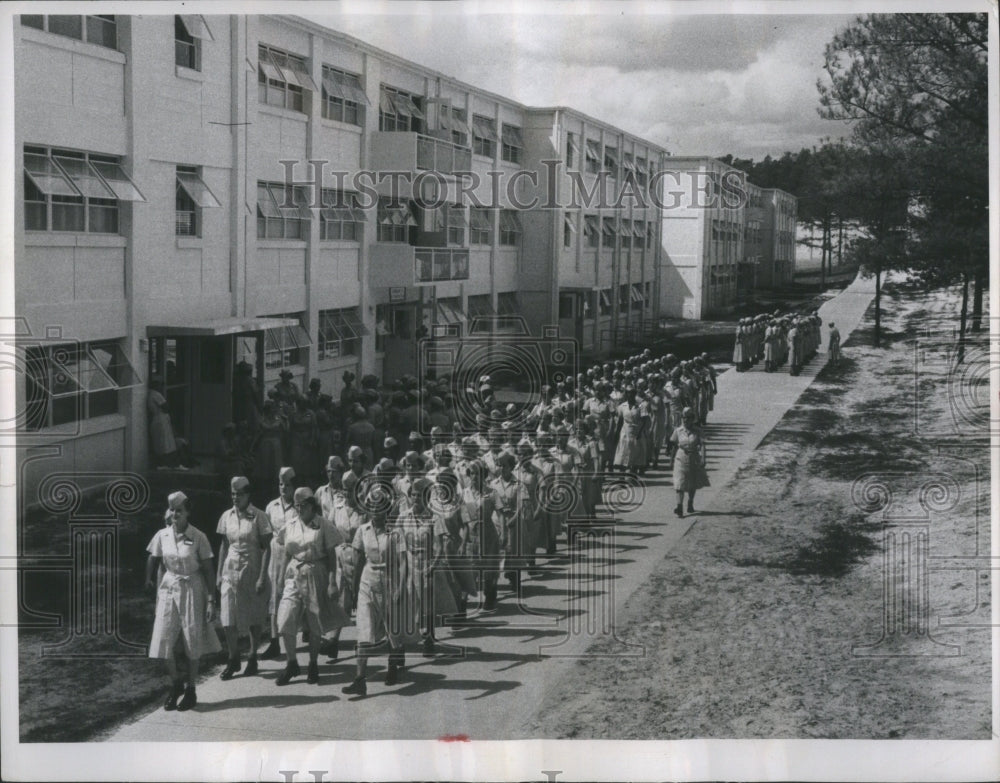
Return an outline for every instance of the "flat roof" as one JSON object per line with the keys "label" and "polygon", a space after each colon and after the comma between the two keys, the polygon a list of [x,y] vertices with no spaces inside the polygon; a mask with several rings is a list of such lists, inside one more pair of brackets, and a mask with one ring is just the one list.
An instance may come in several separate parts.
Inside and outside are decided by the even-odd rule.
{"label": "flat roof", "polygon": [[295,318],[271,317],[229,317],[231,318],[215,319],[192,323],[189,319],[186,323],[173,325],[147,325],[147,337],[183,337],[207,337],[239,334],[291,326],[300,326],[299,320]]}

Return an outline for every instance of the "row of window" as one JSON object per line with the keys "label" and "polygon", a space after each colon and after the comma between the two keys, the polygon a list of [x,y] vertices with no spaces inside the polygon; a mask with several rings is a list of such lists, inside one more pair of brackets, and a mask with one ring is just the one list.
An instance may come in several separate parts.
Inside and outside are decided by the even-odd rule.
{"label": "row of window", "polygon": [[626,178],[631,174],[639,185],[644,187],[655,171],[655,164],[644,157],[627,152],[620,156],[618,148],[607,145],[603,147],[598,139],[584,139],[584,152],[582,159],[578,135],[570,132],[566,136],[566,165],[568,170],[573,170],[579,167],[582,161],[584,171],[593,174],[597,174],[603,171],[613,178]]}
{"label": "row of window", "polygon": [[117,49],[117,24],[115,15],[21,15],[20,20],[22,25],[112,49]]}
{"label": "row of window", "polygon": [[[629,220],[624,218],[608,217],[601,219],[598,215],[586,214],[584,218],[584,246],[588,248],[614,248],[617,242],[622,249],[648,249],[653,247],[655,240],[655,223],[638,220]],[[578,231],[577,216],[568,212],[564,217],[564,229],[563,233],[564,247],[569,248],[573,246],[574,237]]]}
{"label": "row of window", "polygon": [[737,241],[740,237],[739,224],[731,221],[717,220],[712,220],[711,231],[712,239],[718,241]]}

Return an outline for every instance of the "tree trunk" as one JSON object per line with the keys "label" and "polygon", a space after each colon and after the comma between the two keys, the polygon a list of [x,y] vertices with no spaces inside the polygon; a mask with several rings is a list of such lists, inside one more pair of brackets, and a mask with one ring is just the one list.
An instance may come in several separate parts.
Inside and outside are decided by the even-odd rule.
{"label": "tree trunk", "polygon": [[821,255],[821,265],[820,286],[821,290],[825,290],[826,284],[826,267],[829,239],[829,232],[830,230],[828,217],[824,217],[822,224]]}
{"label": "tree trunk", "polygon": [[983,306],[984,270],[978,267],[974,276],[974,289],[972,315],[971,332],[975,333],[979,333],[981,329]]}
{"label": "tree trunk", "polygon": [[874,335],[874,347],[880,347],[881,333],[881,313],[880,309],[881,289],[881,269],[876,269],[875,278],[876,285],[875,294],[875,312]]}
{"label": "tree trunk", "polygon": [[842,265],[843,261],[842,259],[844,240],[844,225],[842,217],[838,216],[838,225],[839,231],[837,255],[838,263],[837,261],[838,267]]}
{"label": "tree trunk", "polygon": [[963,271],[962,276],[963,283],[961,312],[960,321],[960,331],[958,345],[957,363],[960,364],[964,361],[965,341],[968,310],[969,286],[969,278],[968,273]]}

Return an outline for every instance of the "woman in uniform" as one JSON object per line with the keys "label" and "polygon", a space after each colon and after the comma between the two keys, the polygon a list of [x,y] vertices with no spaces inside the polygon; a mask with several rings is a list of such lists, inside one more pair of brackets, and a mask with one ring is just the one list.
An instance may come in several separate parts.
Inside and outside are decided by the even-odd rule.
{"label": "woman in uniform", "polygon": [[462,493],[461,504],[462,521],[467,531],[465,558],[471,563],[480,582],[479,587],[484,595],[483,612],[493,612],[496,608],[500,555],[500,535],[494,523],[495,498],[488,481],[488,470],[483,462],[477,461],[467,466],[468,484]]}
{"label": "woman in uniform", "polygon": [[258,672],[257,649],[263,624],[267,618],[267,573],[270,557],[271,528],[266,514],[250,503],[250,481],[245,477],[234,477],[231,481],[231,495],[234,506],[221,515],[216,531],[221,537],[217,583],[221,594],[220,619],[225,632],[230,661],[221,674],[221,679],[228,680],[241,670],[239,636],[250,633],[250,653],[244,676],[251,676]]}
{"label": "woman in uniform", "polygon": [[[214,602],[212,549],[204,533],[189,524],[190,504],[183,492],[173,492],[168,498],[169,525],[156,533],[147,548],[146,587],[157,590],[156,613],[148,657],[164,659],[171,683],[164,710],[188,710],[197,703],[195,687],[200,656],[222,650],[212,624],[215,611]],[[179,675],[174,650],[181,640],[188,662],[187,687]]]}
{"label": "woman in uniform", "polygon": [[277,534],[296,516],[293,500],[296,484],[296,473],[292,467],[282,467],[278,474],[279,497],[271,501],[265,509],[271,527],[272,535],[268,577],[268,611],[270,622],[271,641],[267,648],[260,656],[264,659],[279,659],[281,654],[279,642],[280,632],[278,628],[277,613],[284,585],[283,550]]}
{"label": "woman in uniform", "polygon": [[352,545],[361,572],[357,581],[357,674],[353,681],[342,689],[345,694],[367,695],[366,675],[368,658],[387,641],[389,648],[389,664],[386,679],[387,686],[398,682],[398,671],[405,663],[403,645],[414,633],[415,619],[407,613],[407,579],[406,542],[401,530],[387,528],[385,508],[375,507],[368,514],[368,520],[358,529]]}
{"label": "woman in uniform", "polygon": [[677,504],[675,514],[682,517],[684,493],[688,494],[687,512],[694,513],[693,501],[696,490],[710,485],[705,467],[706,458],[705,447],[701,431],[697,424],[696,415],[692,408],[686,407],[682,414],[682,425],[674,431],[672,438],[675,448],[673,471],[673,482],[677,495]]}
{"label": "woman in uniform", "polygon": [[336,601],[338,595],[336,549],[342,540],[335,526],[323,520],[318,502],[309,487],[302,487],[294,491],[294,507],[297,514],[275,535],[282,552],[281,570],[283,587],[277,614],[277,625],[285,643],[286,667],[276,680],[277,686],[283,686],[300,673],[296,652],[295,638],[300,628],[309,627],[309,661],[306,681],[315,685],[319,680],[317,660],[323,635],[347,625],[350,620]]}
{"label": "woman in uniform", "polygon": [[618,417],[617,427],[618,439],[613,464],[623,472],[631,472],[642,466],[643,452],[642,444],[644,416],[637,401],[636,388],[630,384],[624,388],[625,400],[617,407]]}

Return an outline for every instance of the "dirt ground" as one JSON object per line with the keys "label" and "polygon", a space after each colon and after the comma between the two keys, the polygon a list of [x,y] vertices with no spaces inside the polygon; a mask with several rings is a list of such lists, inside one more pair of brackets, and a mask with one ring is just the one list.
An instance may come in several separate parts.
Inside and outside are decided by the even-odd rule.
{"label": "dirt ground", "polygon": [[[991,729],[991,670],[989,573],[975,556],[989,553],[989,447],[981,407],[988,393],[985,350],[973,345],[956,369],[951,355],[960,297],[955,289],[935,294],[891,290],[883,302],[883,348],[872,348],[872,309],[845,347],[841,367],[825,369],[714,502],[654,573],[647,585],[631,597],[616,624],[620,640],[646,645],[644,658],[586,658],[551,689],[532,729],[551,737],[618,739],[742,738],[987,739]],[[926,626],[902,625],[900,602],[881,645],[869,648],[883,637],[885,557],[897,565],[905,555],[904,577],[889,581],[889,600],[908,601],[915,612],[920,606],[918,533],[928,534]],[[875,471],[893,495],[888,511],[870,512],[879,488],[854,481]],[[918,497],[922,486],[931,512],[922,519]],[[884,513],[896,521],[884,528]]]}

